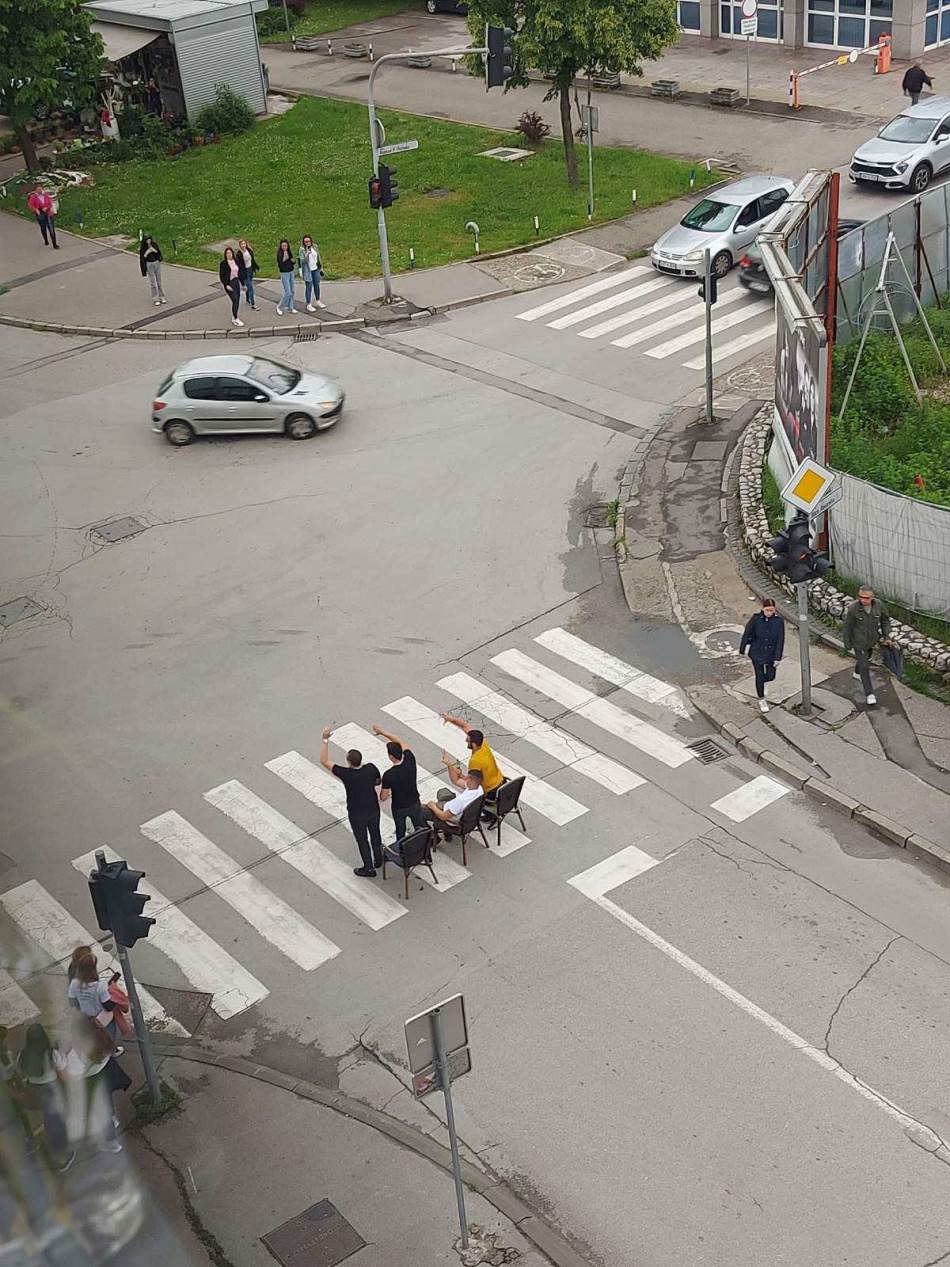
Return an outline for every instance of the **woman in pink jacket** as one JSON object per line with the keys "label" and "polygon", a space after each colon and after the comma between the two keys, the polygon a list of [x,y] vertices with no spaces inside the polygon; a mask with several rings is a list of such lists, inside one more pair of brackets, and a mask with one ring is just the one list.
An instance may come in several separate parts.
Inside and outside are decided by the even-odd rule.
{"label": "woman in pink jacket", "polygon": [[55,221],[56,210],[54,200],[44,188],[38,183],[27,199],[28,206],[34,214],[41,230],[44,244],[48,245],[52,244],[54,249],[60,249],[56,240]]}

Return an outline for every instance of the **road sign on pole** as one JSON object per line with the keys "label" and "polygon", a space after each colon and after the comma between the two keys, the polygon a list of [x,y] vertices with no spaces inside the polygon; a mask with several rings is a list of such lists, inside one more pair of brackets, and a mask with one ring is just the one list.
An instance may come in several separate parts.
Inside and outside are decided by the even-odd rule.
{"label": "road sign on pole", "polygon": [[831,490],[836,478],[835,472],[810,458],[806,458],[802,461],[781,491],[782,500],[813,517],[818,513],[819,504]]}
{"label": "road sign on pole", "polygon": [[422,1098],[432,1090],[440,1088],[443,1092],[459,1218],[462,1250],[469,1249],[469,1243],[463,1184],[451,1092],[451,1080],[471,1070],[471,1058],[468,1046],[468,1034],[463,995],[457,994],[407,1020],[405,1026],[409,1068],[413,1078],[413,1090],[417,1098]]}
{"label": "road sign on pole", "polygon": [[377,149],[380,156],[409,151],[416,150],[419,146],[418,140],[410,140],[406,141],[382,145]]}

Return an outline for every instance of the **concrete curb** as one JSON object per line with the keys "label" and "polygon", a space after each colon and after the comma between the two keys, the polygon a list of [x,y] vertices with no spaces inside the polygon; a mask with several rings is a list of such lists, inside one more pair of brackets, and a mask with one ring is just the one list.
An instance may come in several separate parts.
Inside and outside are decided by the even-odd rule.
{"label": "concrete curb", "polygon": [[[451,1157],[449,1149],[415,1129],[364,1103],[337,1091],[317,1085],[245,1059],[226,1055],[218,1055],[195,1046],[164,1041],[153,1037],[153,1049],[157,1055],[211,1066],[261,1081],[322,1105],[349,1118],[359,1121],[451,1173]],[[462,1173],[465,1184],[485,1199],[557,1267],[591,1267],[593,1260],[581,1256],[560,1233],[491,1174],[462,1161]]]}
{"label": "concrete curb", "polygon": [[824,807],[829,807],[860,823],[881,839],[900,848],[907,848],[913,855],[950,874],[950,851],[914,833],[894,820],[858,802],[824,779],[816,778],[810,770],[795,764],[782,755],[769,750],[747,737],[743,729],[730,721],[723,721],[706,700],[702,702],[690,695],[691,703],[719,733],[731,741],[745,757],[769,770],[784,781],[791,784]]}
{"label": "concrete curb", "polygon": [[0,313],[0,325],[9,326],[44,332],[95,338],[145,340],[207,340],[264,338],[268,339],[305,332],[330,333],[353,328],[363,328],[368,324],[364,318],[350,318],[328,321],[301,323],[294,326],[270,326],[238,329],[168,330],[113,328],[77,325],[36,320]]}

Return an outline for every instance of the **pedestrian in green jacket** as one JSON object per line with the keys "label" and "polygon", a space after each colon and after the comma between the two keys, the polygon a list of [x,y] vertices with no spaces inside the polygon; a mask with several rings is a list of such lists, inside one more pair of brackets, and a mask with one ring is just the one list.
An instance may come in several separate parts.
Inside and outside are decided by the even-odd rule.
{"label": "pedestrian in green jacket", "polygon": [[845,650],[854,653],[857,667],[852,676],[861,681],[865,693],[867,705],[876,705],[877,701],[873,689],[869,667],[871,653],[879,642],[888,643],[890,627],[890,619],[885,606],[877,599],[869,585],[859,588],[857,600],[850,605],[845,615],[843,625],[843,639]]}

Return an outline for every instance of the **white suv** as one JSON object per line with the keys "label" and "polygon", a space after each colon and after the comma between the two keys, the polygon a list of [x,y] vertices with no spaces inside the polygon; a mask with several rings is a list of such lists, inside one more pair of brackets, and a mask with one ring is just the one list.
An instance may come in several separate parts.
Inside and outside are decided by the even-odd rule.
{"label": "white suv", "polygon": [[889,122],[876,137],[860,146],[852,158],[849,175],[852,182],[881,184],[887,188],[909,190],[917,194],[926,189],[935,175],[950,165],[950,97],[935,97],[908,108]]}

